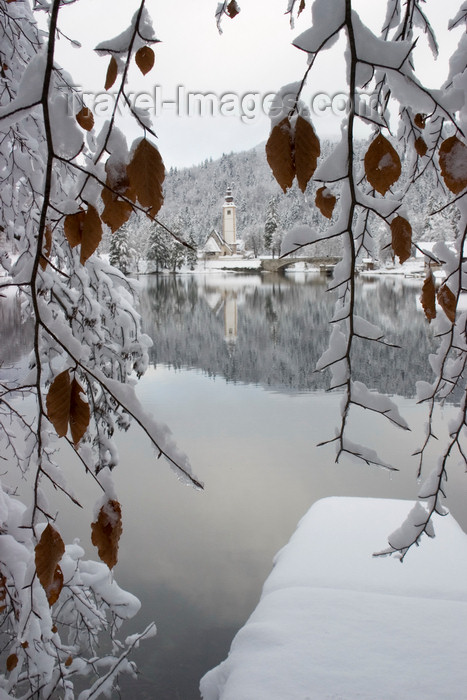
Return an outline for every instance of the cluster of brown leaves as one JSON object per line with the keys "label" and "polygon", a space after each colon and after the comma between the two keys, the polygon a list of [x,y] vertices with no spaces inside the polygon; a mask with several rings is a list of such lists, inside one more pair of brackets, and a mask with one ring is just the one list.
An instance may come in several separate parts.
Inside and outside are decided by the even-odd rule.
{"label": "cluster of brown leaves", "polygon": [[146,209],[149,216],[155,217],[163,203],[163,194],[162,187],[165,176],[165,168],[159,151],[146,138],[141,138],[134,149],[128,166],[121,162],[119,169],[107,170],[107,178],[101,196],[104,206],[102,214],[91,204],[75,213],[65,216],[64,229],[65,235],[71,247],[81,245],[80,258],[81,265],[85,263],[98,247],[103,235],[102,223],[106,224],[114,233],[128,220],[133,210],[133,205],[137,202]]}
{"label": "cluster of brown leaves", "polygon": [[87,430],[90,419],[90,408],[88,403],[84,401],[81,395],[86,393],[75,377],[71,380],[69,371],[65,370],[55,377],[50,387],[46,400],[47,414],[59,437],[67,435],[69,425],[73,442],[76,447]]}
{"label": "cluster of brown leaves", "polygon": [[[102,223],[106,224],[114,234],[129,218],[136,203],[147,209],[150,216],[154,217],[163,204],[162,186],[165,176],[165,168],[158,149],[145,138],[141,138],[136,143],[129,163],[112,164],[111,168],[106,167],[107,179],[101,193],[104,208],[101,215],[94,205],[87,204],[87,208],[65,217],[64,228],[66,237],[71,247],[81,245],[80,260],[82,265],[95,252],[102,238]],[[144,76],[154,67],[155,57],[153,49],[148,46],[142,46],[135,54],[135,62]],[[84,106],[75,116],[78,123],[85,131],[91,131],[94,126],[94,118],[91,110]],[[118,63],[113,55],[108,67],[105,85],[106,90],[110,89],[118,76]],[[50,251],[50,243],[44,249],[41,265],[45,268],[46,262],[45,257]],[[108,163],[113,161],[110,155]]]}
{"label": "cluster of brown leaves", "polygon": [[[143,46],[135,52],[135,62],[143,75],[146,75],[153,68],[155,61],[155,55],[153,49],[148,46]],[[104,88],[108,91],[114,84],[118,75],[118,64],[114,56],[111,56],[107,70]]]}
{"label": "cluster of brown leaves", "polygon": [[315,171],[320,151],[320,142],[310,121],[299,115],[293,125],[288,117],[280,121],[272,130],[266,145],[266,152],[267,160],[278,183],[284,192],[291,187],[295,176],[302,192],[304,192],[310,179]]}
{"label": "cluster of brown leaves", "polygon": [[436,316],[436,300],[442,309],[451,323],[455,323],[457,301],[455,295],[446,283],[442,285],[436,294],[435,284],[432,272],[429,271],[422,288],[422,293],[420,299],[425,315],[430,323]]}

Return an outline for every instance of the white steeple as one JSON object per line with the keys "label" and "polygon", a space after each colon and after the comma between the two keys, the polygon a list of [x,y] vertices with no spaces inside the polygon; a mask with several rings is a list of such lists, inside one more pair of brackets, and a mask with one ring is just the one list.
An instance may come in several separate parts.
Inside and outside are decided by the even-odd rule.
{"label": "white steeple", "polygon": [[231,249],[233,254],[235,254],[237,246],[236,239],[236,208],[230,187],[228,187],[226,192],[225,199],[223,206],[222,231],[222,236],[224,241]]}

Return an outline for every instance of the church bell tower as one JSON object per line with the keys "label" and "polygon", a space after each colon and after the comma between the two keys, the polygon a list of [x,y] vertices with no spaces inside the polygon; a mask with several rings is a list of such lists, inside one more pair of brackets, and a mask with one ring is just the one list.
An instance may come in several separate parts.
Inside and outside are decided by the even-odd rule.
{"label": "church bell tower", "polygon": [[227,244],[234,255],[237,251],[236,232],[236,208],[230,187],[228,187],[226,192],[225,199],[223,206],[222,233],[223,240]]}

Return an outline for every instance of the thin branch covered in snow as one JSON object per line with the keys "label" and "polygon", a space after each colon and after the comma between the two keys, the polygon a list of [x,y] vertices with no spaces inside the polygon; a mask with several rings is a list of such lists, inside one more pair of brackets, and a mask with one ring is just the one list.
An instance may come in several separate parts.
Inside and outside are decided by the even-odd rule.
{"label": "thin branch covered in snow", "polygon": [[[439,341],[439,351],[430,361],[435,377],[431,385],[418,385],[419,399],[428,404],[428,425],[426,438],[418,453],[420,473],[430,466],[427,449],[433,439],[433,415],[436,404],[454,393],[463,395],[457,418],[450,427],[450,437],[441,448],[441,460],[429,479],[430,489],[423,485],[419,495],[425,506],[420,506],[400,536],[390,538],[389,552],[398,552],[402,558],[423,533],[431,534],[431,515],[440,511],[449,464],[456,455],[466,463],[466,395],[467,361],[466,314],[456,311],[460,294],[466,290],[465,248],[467,209],[465,191],[467,184],[465,132],[467,119],[465,80],[467,74],[465,33],[452,57],[450,75],[442,89],[428,89],[416,74],[414,57],[419,44],[425,41],[436,58],[438,50],[435,32],[420,0],[389,0],[381,37],[377,37],[365,23],[364,10],[356,11],[351,0],[315,0],[311,4],[311,25],[293,43],[309,57],[303,79],[288,87],[289,94],[296,84],[294,109],[278,118],[275,110],[266,152],[272,170],[284,193],[296,178],[302,192],[313,179],[323,184],[314,201],[322,214],[333,221],[327,231],[316,233],[310,226],[293,227],[284,238],[281,253],[287,255],[328,238],[341,239],[342,257],[329,288],[338,293],[329,346],[317,364],[317,371],[331,370],[331,388],[343,392],[340,427],[334,437],[320,444],[335,443],[337,461],[344,455],[388,468],[388,463],[371,450],[353,444],[349,436],[349,415],[363,408],[380,414],[401,429],[409,428],[392,401],[371,391],[354,378],[353,358],[363,342],[386,342],[379,330],[357,315],[357,259],[374,252],[374,219],[386,227],[392,252],[402,263],[411,255],[412,239],[411,213],[404,208],[404,200],[414,184],[428,173],[448,200],[445,206],[457,206],[460,211],[460,225],[454,253],[440,242],[428,257],[430,265],[442,263],[446,280],[436,294],[432,273],[429,268],[421,299],[428,322],[434,321]],[[333,45],[341,35],[347,44],[343,59],[346,64],[349,97],[347,114],[341,126],[342,137],[330,157],[318,164],[319,146],[311,121],[299,98],[307,81],[314,79],[312,69],[318,56]],[[362,157],[356,130],[359,121],[368,124],[372,132],[365,152]],[[371,111],[362,109],[361,92],[372,95]],[[465,7],[452,21],[451,28],[465,22]],[[396,108],[398,125],[397,133],[392,133]],[[287,12],[292,15],[295,3],[289,2]]]}
{"label": "thin branch covered in snow", "polygon": [[[155,447],[155,459],[163,455],[180,479],[202,489],[185,455],[177,448],[168,428],[142,409],[133,387],[148,365],[148,350],[152,341],[141,331],[137,285],[95,254],[104,231],[116,232],[135,210],[154,220],[163,200],[164,165],[156,146],[147,138],[154,134],[144,114],[132,113],[143,134],[129,147],[115,123],[118,102],[125,99],[129,66],[133,60],[144,75],[152,68],[157,40],[143,0],[124,33],[97,46],[98,54],[110,56],[105,89],[119,80],[115,110],[109,122],[95,135],[94,118],[55,59],[55,45],[60,29],[61,0],[45,3],[0,1],[0,167],[3,183],[0,192],[1,230],[7,246],[0,262],[4,270],[3,288],[16,289],[24,317],[32,319],[33,337],[27,366],[16,372],[3,371],[0,386],[0,441],[3,460],[26,477],[31,490],[25,506],[4,483],[0,488],[0,623],[8,673],[0,675],[0,686],[6,697],[75,698],[75,677],[87,678],[91,688],[79,697],[95,697],[112,689],[120,672],[135,673],[127,656],[149,630],[123,644],[117,637],[122,622],[136,614],[140,602],[117,586],[111,571],[117,560],[123,515],[110,476],[119,459],[113,436],[117,429],[126,430],[133,420]],[[54,508],[46,497],[46,484],[66,495],[75,508],[81,506],[60,468],[59,444],[74,452],[76,462],[93,480],[100,498],[91,537],[103,563],[85,561],[83,550],[76,544],[66,546],[55,526]],[[109,635],[113,650],[107,655],[99,649],[101,634]],[[34,11],[46,13],[48,31],[38,30]]]}

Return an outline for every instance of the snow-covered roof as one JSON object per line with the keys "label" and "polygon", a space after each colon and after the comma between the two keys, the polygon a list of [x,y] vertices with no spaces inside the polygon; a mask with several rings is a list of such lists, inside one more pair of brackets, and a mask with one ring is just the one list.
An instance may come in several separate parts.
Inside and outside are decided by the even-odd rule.
{"label": "snow-covered roof", "polygon": [[210,233],[203,247],[201,252],[210,253],[218,253],[223,251],[221,250],[227,250],[230,254],[232,251],[228,244],[223,240],[221,236],[214,228]]}
{"label": "snow-covered roof", "polygon": [[221,248],[217,241],[216,241],[214,237],[210,236],[206,242],[202,249],[203,252],[207,252],[216,253],[221,252]]}
{"label": "snow-covered roof", "polygon": [[200,686],[203,700],[285,700],[337,698],[341,700],[401,699],[420,700],[458,699],[465,696],[467,684],[467,636],[465,632],[467,621],[467,536],[450,515],[435,518],[436,539],[425,538],[419,548],[408,553],[402,566],[395,558],[373,558],[372,553],[385,548],[388,535],[400,526],[413,504],[407,501],[352,498],[327,498],[315,503],[302,520],[290,541],[276,556],[273,569],[264,586],[260,602],[250,618],[234,639],[227,659],[203,677]]}

